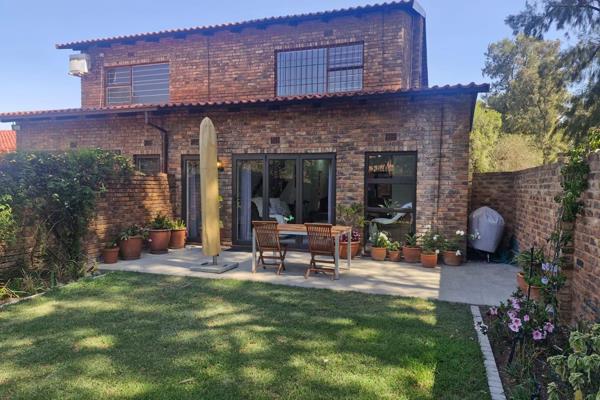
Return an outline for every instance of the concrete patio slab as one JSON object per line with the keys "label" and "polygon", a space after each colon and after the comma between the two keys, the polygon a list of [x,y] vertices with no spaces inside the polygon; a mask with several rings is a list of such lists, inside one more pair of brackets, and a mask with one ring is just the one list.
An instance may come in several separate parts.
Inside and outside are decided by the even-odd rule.
{"label": "concrete patio slab", "polygon": [[377,262],[367,258],[355,258],[349,271],[342,262],[339,280],[332,280],[322,275],[313,275],[307,280],[303,275],[310,258],[309,254],[300,252],[290,252],[286,258],[286,271],[278,277],[272,269],[260,269],[253,275],[251,271],[251,253],[239,251],[223,251],[220,261],[226,263],[239,263],[239,267],[222,274],[214,274],[190,270],[213,258],[203,256],[200,247],[188,246],[185,250],[171,250],[168,254],[156,255],[144,253],[140,260],[120,261],[116,264],[102,264],[98,267],[103,271],[123,271],[218,279],[235,279],[311,288],[319,288],[432,299],[479,305],[494,305],[506,299],[516,289],[515,276],[519,269],[511,265],[470,262],[460,267],[440,266],[433,269],[426,269],[417,264],[390,262]]}

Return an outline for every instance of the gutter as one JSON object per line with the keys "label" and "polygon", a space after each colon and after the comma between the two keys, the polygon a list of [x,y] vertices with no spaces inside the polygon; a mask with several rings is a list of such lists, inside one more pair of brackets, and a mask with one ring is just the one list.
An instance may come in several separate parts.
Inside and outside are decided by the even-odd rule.
{"label": "gutter", "polygon": [[162,163],[162,172],[166,174],[168,171],[168,154],[169,146],[168,135],[168,131],[164,128],[149,121],[149,112],[145,110],[144,115],[145,124],[156,129],[160,132],[161,136],[162,154],[161,153]]}

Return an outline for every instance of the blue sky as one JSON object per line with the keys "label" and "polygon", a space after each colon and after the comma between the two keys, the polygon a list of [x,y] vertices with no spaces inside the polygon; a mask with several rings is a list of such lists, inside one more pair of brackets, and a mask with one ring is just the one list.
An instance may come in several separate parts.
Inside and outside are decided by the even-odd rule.
{"label": "blue sky", "polygon": [[[56,0],[49,1],[17,0],[0,0],[0,111],[16,111],[76,107],[80,106],[80,92],[79,79],[67,75],[69,50],[56,50],[55,43],[172,28],[223,23],[273,16],[326,10],[373,3],[378,1],[330,0],[326,1],[308,0],[299,1],[265,0],[242,1],[222,0],[215,2],[184,0],[157,1],[137,0],[106,0],[95,2]],[[511,35],[510,29],[503,23],[505,17],[524,8],[525,0],[419,0],[427,14],[428,55],[430,85],[476,82],[484,82],[481,72],[484,60],[484,53],[489,43]]]}

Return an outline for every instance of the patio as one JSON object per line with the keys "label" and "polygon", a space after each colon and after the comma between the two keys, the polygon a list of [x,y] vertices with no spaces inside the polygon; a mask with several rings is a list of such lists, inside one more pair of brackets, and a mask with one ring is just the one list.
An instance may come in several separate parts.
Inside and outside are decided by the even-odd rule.
{"label": "patio", "polygon": [[170,250],[169,254],[157,255],[143,253],[141,260],[120,261],[116,264],[100,264],[99,269],[103,271],[122,271],[216,279],[230,279],[263,282],[282,285],[316,288],[422,298],[477,305],[493,305],[508,298],[516,287],[515,278],[518,268],[505,264],[491,264],[476,262],[470,262],[460,267],[440,266],[433,269],[426,269],[417,264],[389,262],[377,262],[367,258],[357,258],[353,260],[351,270],[346,269],[346,264],[342,261],[340,280],[332,280],[323,276],[315,276],[305,279],[303,275],[310,258],[309,253],[291,252],[286,258],[286,271],[278,277],[272,269],[265,270],[259,269],[254,275],[251,271],[251,252],[224,250],[220,258],[222,262],[238,262],[240,267],[222,274],[215,274],[191,271],[190,268],[212,259],[202,255],[200,246],[189,246],[182,250]]}

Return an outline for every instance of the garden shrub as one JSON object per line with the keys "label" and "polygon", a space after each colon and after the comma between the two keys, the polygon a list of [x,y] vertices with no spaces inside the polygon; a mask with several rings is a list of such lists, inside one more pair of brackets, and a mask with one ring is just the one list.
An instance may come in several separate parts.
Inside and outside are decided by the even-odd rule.
{"label": "garden shrub", "polygon": [[35,226],[35,249],[42,253],[43,265],[34,272],[50,280],[63,280],[74,279],[82,275],[85,262],[83,251],[83,240],[94,214],[97,195],[105,191],[105,184],[108,179],[127,177],[133,170],[131,163],[127,158],[108,151],[88,149],[61,153],[41,152],[19,152],[6,154],[0,157],[0,218],[2,226],[11,226],[11,217],[13,230],[17,226],[21,228]]}

